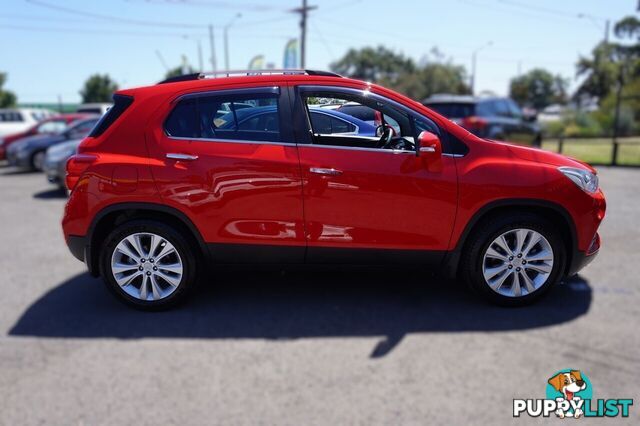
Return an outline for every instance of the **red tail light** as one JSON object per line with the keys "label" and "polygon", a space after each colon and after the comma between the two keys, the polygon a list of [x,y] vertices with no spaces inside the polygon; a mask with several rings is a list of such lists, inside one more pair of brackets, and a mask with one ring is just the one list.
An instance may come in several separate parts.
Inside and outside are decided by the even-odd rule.
{"label": "red tail light", "polygon": [[66,164],[66,185],[69,190],[73,190],[79,179],[84,171],[93,163],[98,159],[97,155],[89,154],[75,154],[69,158]]}
{"label": "red tail light", "polygon": [[473,133],[482,133],[486,128],[488,123],[485,119],[475,116],[470,116],[463,119],[461,123],[462,127],[463,127]]}

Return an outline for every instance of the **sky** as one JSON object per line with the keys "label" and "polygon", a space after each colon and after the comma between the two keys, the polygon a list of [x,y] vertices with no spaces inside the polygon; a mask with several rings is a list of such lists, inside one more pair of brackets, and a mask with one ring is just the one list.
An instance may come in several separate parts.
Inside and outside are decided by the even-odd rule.
{"label": "sky", "polygon": [[[253,56],[261,54],[278,68],[282,67],[283,53],[287,40],[299,36],[299,16],[289,10],[301,6],[301,0],[222,0],[2,0],[0,11],[0,72],[8,73],[7,89],[15,92],[20,103],[57,102],[58,96],[65,102],[77,102],[81,99],[78,93],[89,74],[107,73],[123,88],[153,84],[163,78],[167,68],[181,65],[183,54],[192,66],[199,68],[199,44],[206,70],[211,70],[208,26],[212,24],[218,69],[224,68],[223,27],[228,24],[229,65],[231,69],[245,69]],[[575,64],[580,55],[587,55],[596,43],[604,39],[606,19],[614,22],[624,16],[637,14],[638,0],[309,0],[309,4],[318,7],[309,13],[307,44],[307,68],[324,70],[350,48],[383,45],[420,61],[436,47],[446,59],[470,69],[473,51],[477,51],[476,91],[491,91],[502,96],[507,93],[510,78],[533,68],[542,67],[569,79],[572,88],[576,86]]]}

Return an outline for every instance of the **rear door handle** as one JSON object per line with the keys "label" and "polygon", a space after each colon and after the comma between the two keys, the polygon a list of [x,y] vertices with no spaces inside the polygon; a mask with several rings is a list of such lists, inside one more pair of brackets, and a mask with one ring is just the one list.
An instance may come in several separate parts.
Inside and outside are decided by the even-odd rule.
{"label": "rear door handle", "polygon": [[342,175],[342,171],[331,168],[320,168],[312,167],[308,170],[312,173],[321,175],[336,176]]}
{"label": "rear door handle", "polygon": [[178,153],[167,153],[165,158],[172,159],[182,161],[193,161],[198,159],[198,155],[193,155]]}

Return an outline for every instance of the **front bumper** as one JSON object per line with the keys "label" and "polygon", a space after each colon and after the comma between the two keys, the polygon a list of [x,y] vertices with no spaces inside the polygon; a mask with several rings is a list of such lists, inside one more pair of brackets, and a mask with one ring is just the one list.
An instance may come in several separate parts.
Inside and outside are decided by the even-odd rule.
{"label": "front bumper", "polygon": [[47,177],[47,180],[51,183],[62,185],[64,180],[64,174],[60,174],[64,172],[64,161],[61,166],[61,161],[46,161],[43,165],[43,171]]}
{"label": "front bumper", "polygon": [[574,250],[571,263],[568,271],[567,276],[571,276],[574,275],[584,268],[589,264],[595,259],[599,252],[601,242],[600,237],[598,233],[596,233],[589,248],[586,252],[578,250]]}

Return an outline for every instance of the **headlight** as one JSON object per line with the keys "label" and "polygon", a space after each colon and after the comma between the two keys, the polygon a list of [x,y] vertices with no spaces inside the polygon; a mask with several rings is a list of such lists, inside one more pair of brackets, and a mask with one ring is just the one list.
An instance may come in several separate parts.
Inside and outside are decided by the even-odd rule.
{"label": "headlight", "polygon": [[582,169],[578,168],[568,167],[559,167],[558,170],[560,171],[573,182],[584,191],[588,193],[594,193],[598,190],[599,186],[599,181],[597,175],[587,170]]}

